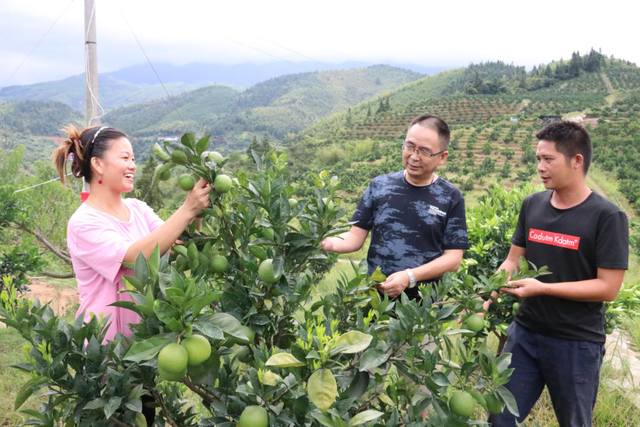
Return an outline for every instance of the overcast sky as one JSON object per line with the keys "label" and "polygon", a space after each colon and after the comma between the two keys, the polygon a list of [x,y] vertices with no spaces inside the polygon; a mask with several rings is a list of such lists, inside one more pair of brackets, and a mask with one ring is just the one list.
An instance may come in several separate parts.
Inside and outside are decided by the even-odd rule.
{"label": "overcast sky", "polygon": [[[527,66],[570,57],[572,51],[587,52],[592,46],[604,53],[640,64],[639,34],[636,30],[638,11],[629,1],[584,2],[544,1],[519,2],[509,1],[411,1],[397,0],[382,2],[351,0],[296,1],[262,0],[217,1],[175,0],[96,0],[99,67],[101,73],[147,62],[125,21],[130,24],[152,62],[168,62],[179,65],[197,61],[227,64],[284,60],[295,62],[314,60],[325,63],[336,63],[353,60],[383,63],[388,61],[412,63],[425,66],[464,66],[472,62],[496,60]],[[0,0],[0,86],[55,80],[82,73],[84,69],[84,0]],[[9,81],[10,76],[69,4],[70,8]]]}

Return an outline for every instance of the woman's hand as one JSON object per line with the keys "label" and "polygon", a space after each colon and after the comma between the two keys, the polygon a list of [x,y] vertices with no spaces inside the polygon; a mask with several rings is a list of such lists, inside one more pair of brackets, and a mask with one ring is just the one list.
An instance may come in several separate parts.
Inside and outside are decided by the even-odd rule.
{"label": "woman's hand", "polygon": [[191,218],[195,217],[201,213],[203,209],[207,208],[210,202],[209,194],[212,189],[211,185],[205,179],[200,179],[195,185],[193,189],[189,192],[183,205],[189,214]]}

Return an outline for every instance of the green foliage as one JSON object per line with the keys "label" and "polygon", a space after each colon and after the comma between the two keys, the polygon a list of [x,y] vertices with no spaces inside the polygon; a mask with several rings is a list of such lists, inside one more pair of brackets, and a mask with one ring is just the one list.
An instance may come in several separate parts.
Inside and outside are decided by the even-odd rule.
{"label": "green foliage", "polygon": [[157,163],[153,156],[149,156],[149,158],[142,169],[140,177],[135,180],[135,187],[133,191],[124,196],[128,198],[133,197],[144,201],[156,212],[164,206],[164,196],[162,191],[158,185],[152,185],[153,178]]}
{"label": "green foliage", "polygon": [[8,133],[9,137],[13,140],[21,134],[44,135],[58,135],[61,128],[70,123],[79,123],[83,120],[81,114],[67,105],[60,102],[42,101],[21,101],[19,102],[0,103],[0,130]]}
{"label": "green foliage", "polygon": [[[28,247],[24,248],[18,247],[14,247],[9,251],[3,253],[0,249],[0,278],[9,277],[11,278],[18,291],[23,292],[27,290],[29,282],[27,275],[28,272],[35,271],[41,267],[42,263],[40,255],[36,247]],[[2,290],[2,283],[0,283],[0,290]]]}
{"label": "green foliage", "polygon": [[[470,337],[453,323],[462,308],[450,299],[459,293],[456,281],[449,277],[437,287],[421,287],[422,301],[378,299],[375,282],[364,273],[365,265],[353,266],[351,277],[343,274],[335,290],[314,303],[312,295],[317,280],[310,266],[327,257],[319,251],[321,239],[344,232],[351,225],[345,221],[345,210],[336,205],[339,180],[325,172],[312,175],[313,195],[288,206],[293,189],[287,182],[286,154],[269,153],[263,158],[255,156],[256,173],[237,172],[237,182],[229,193],[213,193],[200,230],[191,227],[180,237],[184,244],[161,257],[158,249],[147,259],[141,254],[131,266],[135,275],[123,277],[134,302],[122,301],[112,304],[139,313],[141,322],[132,326],[131,340],[120,336],[113,342],[104,342],[106,320],[75,321],[72,325],[54,316],[49,307],[10,297],[0,299],[0,320],[19,331],[28,344],[29,358],[16,366],[32,376],[18,396],[16,407],[37,393],[44,402],[39,411],[25,412],[37,423],[85,425],[131,424],[141,409],[142,396],[148,395],[159,405],[164,423],[175,426],[234,424],[247,406],[260,406],[266,410],[272,425],[354,426],[373,421],[387,426],[421,423],[429,426],[478,424],[474,419],[452,413],[448,398],[457,391],[495,393],[499,405],[517,413],[514,399],[504,387],[511,373],[509,354],[497,357],[488,349],[484,331]],[[165,345],[181,341],[196,332],[213,344],[210,358],[179,382],[168,385],[157,376],[156,357]],[[208,139],[186,134],[179,145],[165,144],[170,153],[182,150],[187,157],[186,170],[212,182],[226,162],[211,162],[205,149]],[[263,253],[272,261],[276,281],[261,281],[258,269]],[[221,274],[210,271],[208,261],[214,254],[226,256],[230,267]],[[185,387],[198,395],[200,414],[194,411],[195,405],[181,405]],[[422,411],[431,405],[434,409],[423,422]],[[417,390],[420,384],[429,388],[429,396]],[[475,296],[465,295],[463,301],[475,300]],[[245,346],[242,356],[235,343]]]}

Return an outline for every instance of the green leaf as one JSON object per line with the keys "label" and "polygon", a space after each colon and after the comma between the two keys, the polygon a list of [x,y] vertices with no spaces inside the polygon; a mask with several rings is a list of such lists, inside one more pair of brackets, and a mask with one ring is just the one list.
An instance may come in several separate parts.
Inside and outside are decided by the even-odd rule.
{"label": "green leaf", "polygon": [[118,397],[114,396],[109,399],[108,404],[104,406],[104,411],[106,419],[109,419],[115,412],[119,407],[122,401],[122,397]]}
{"label": "green leaf", "polygon": [[154,358],[164,346],[175,341],[176,334],[169,334],[163,337],[154,337],[134,344],[127,353],[124,359],[134,362],[142,362]]}
{"label": "green leaf", "polygon": [[208,148],[209,144],[210,136],[205,136],[198,141],[196,145],[196,151],[199,156]]}
{"label": "green leaf", "polygon": [[101,398],[96,398],[85,405],[83,409],[86,410],[92,410],[104,408],[106,406],[107,402],[105,399]]}
{"label": "green leaf", "polygon": [[123,279],[125,283],[130,284],[135,289],[139,292],[143,292],[144,288],[144,284],[137,278],[136,277],[123,275],[122,278]]}
{"label": "green leaf", "polygon": [[371,275],[371,280],[375,282],[382,282],[386,281],[387,277],[382,272],[380,266],[377,266],[375,270]]}
{"label": "green leaf", "polygon": [[348,354],[357,353],[366,349],[370,344],[373,338],[371,335],[356,331],[350,331],[341,335],[335,340],[334,345],[331,351],[331,356],[339,353]]}
{"label": "green leaf", "polygon": [[349,398],[354,401],[360,398],[366,391],[369,385],[370,380],[370,376],[368,372],[357,372],[348,388],[346,392]]}
{"label": "green leaf", "polygon": [[136,259],[135,264],[135,275],[137,279],[141,281],[142,285],[146,285],[149,280],[149,269],[148,262],[141,250]]}
{"label": "green leaf", "polygon": [[205,321],[204,317],[206,317],[206,321],[208,321],[222,330],[226,334],[242,340],[247,341],[248,339],[242,327],[242,324],[234,317],[226,313],[215,313],[215,314],[204,316],[202,320]]}
{"label": "green leaf", "polygon": [[158,279],[158,275],[160,263],[160,255],[159,246],[157,243],[150,257],[148,262],[149,268],[149,274],[151,283],[155,283]]}
{"label": "green leaf", "polygon": [[181,141],[181,143],[185,146],[189,148],[194,149],[195,147],[195,138],[194,134],[190,133],[186,133],[182,136]]}
{"label": "green leaf", "polygon": [[325,412],[332,406],[336,399],[338,393],[336,380],[331,371],[327,369],[321,369],[314,372],[308,380],[307,389],[310,399],[315,406],[323,412]]}
{"label": "green leaf", "polygon": [[289,353],[277,353],[279,354],[272,355],[267,361],[265,365],[268,366],[281,367],[279,368],[290,367],[299,367],[306,366],[306,363],[299,361],[296,357]]}
{"label": "green leaf", "polygon": [[355,416],[349,421],[348,426],[351,427],[364,424],[365,423],[376,419],[384,415],[383,413],[375,410],[367,410],[360,413]]}
{"label": "green leaf", "polygon": [[18,410],[31,395],[45,383],[48,379],[41,377],[30,380],[22,386],[16,397],[14,404],[14,410]]}
{"label": "green leaf", "polygon": [[379,349],[372,348],[365,351],[360,361],[360,365],[359,370],[364,371],[374,368],[384,363],[388,360],[389,356],[387,353]]}
{"label": "green leaf", "polygon": [[312,413],[311,415],[319,422],[323,425],[329,427],[336,427],[336,425],[333,421],[331,415],[322,413]]}
{"label": "green leaf", "polygon": [[170,324],[172,320],[176,320],[180,319],[180,313],[177,308],[164,301],[160,300],[155,300],[153,306],[154,312],[157,316],[159,320],[166,324]]}
{"label": "green leaf", "polygon": [[508,410],[515,416],[518,417],[519,413],[516,401],[514,397],[509,390],[505,387],[501,385],[496,391],[504,401]]}
{"label": "green leaf", "polygon": [[[199,315],[203,308],[222,297],[224,293],[220,291],[220,292],[209,293],[203,298],[199,297],[194,303],[192,309],[192,315],[195,317]],[[187,302],[187,306],[189,305]]]}
{"label": "green leaf", "polygon": [[208,337],[214,339],[222,340],[224,337],[223,331],[218,327],[207,322],[196,321],[193,325],[194,327]]}

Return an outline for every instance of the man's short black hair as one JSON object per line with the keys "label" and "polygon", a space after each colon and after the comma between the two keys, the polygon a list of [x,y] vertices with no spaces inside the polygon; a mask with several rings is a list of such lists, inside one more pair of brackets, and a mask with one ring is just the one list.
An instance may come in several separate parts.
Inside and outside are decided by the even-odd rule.
{"label": "man's short black hair", "polygon": [[447,150],[449,145],[450,139],[450,131],[449,127],[446,122],[442,119],[436,116],[428,114],[424,114],[413,119],[409,125],[409,129],[415,125],[418,124],[422,126],[433,130],[437,132],[440,141],[444,150]]}
{"label": "man's short black hair", "polygon": [[536,137],[540,140],[553,141],[556,146],[556,150],[563,154],[568,161],[578,154],[582,155],[584,162],[584,174],[586,175],[590,165],[593,151],[591,139],[586,129],[580,124],[570,121],[563,120],[553,122],[536,133]]}

